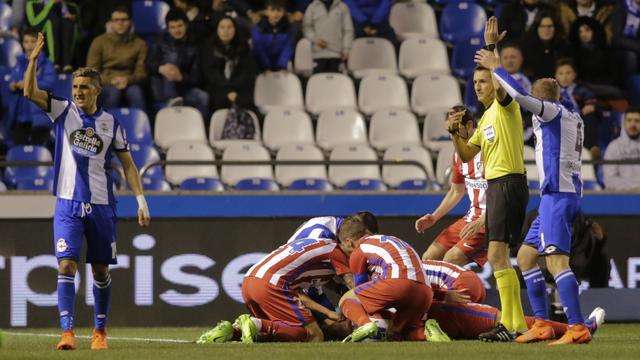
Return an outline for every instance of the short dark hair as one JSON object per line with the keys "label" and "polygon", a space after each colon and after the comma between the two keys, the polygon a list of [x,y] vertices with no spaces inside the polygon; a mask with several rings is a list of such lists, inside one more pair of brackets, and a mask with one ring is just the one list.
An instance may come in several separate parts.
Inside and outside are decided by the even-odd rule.
{"label": "short dark hair", "polygon": [[451,109],[456,112],[464,112],[461,122],[461,125],[466,126],[466,124],[470,121],[474,122],[473,123],[474,127],[476,127],[477,123],[477,122],[471,111],[465,106],[463,105],[456,105],[451,108]]}
{"label": "short dark hair", "polygon": [[625,115],[631,113],[640,113],[640,106],[632,106],[628,107],[626,111],[625,110]]}
{"label": "short dark hair", "polygon": [[498,45],[498,49],[499,53],[502,53],[503,50],[507,48],[514,48],[521,52],[522,54],[522,50],[520,46],[515,42],[504,42],[506,43],[501,43]]}
{"label": "short dark hair", "polygon": [[490,69],[480,64],[477,64],[474,70],[474,73],[478,71],[490,71]]}
{"label": "short dark hair", "polygon": [[22,38],[26,37],[24,36],[29,36],[37,38],[38,36],[39,30],[33,27],[26,27],[22,32]]}
{"label": "short dark hair", "polygon": [[270,7],[274,9],[284,9],[286,8],[286,4],[285,0],[266,0],[265,5],[265,9],[269,7]]}
{"label": "short dark hair", "polygon": [[186,24],[190,23],[189,22],[187,15],[182,10],[178,9],[172,9],[166,14],[165,19],[165,24],[167,24],[167,26],[170,21],[182,21]]}
{"label": "short dark hair", "polygon": [[370,232],[366,225],[363,222],[358,216],[348,216],[343,222],[340,226],[338,230],[338,238],[340,242],[344,242],[347,239],[358,239]]}
{"label": "short dark hair", "polygon": [[129,18],[131,18],[131,10],[126,6],[121,5],[114,7],[111,13],[111,16],[116,12],[126,13]]}
{"label": "short dark hair", "polygon": [[353,216],[359,219],[371,233],[378,233],[378,224],[376,216],[372,213],[367,211],[362,211],[355,213]]}
{"label": "short dark hair", "polygon": [[563,57],[563,58],[558,59],[555,64],[555,69],[557,69],[561,66],[565,66],[566,65],[571,66],[574,71],[576,71],[576,67],[572,59],[567,57]]}

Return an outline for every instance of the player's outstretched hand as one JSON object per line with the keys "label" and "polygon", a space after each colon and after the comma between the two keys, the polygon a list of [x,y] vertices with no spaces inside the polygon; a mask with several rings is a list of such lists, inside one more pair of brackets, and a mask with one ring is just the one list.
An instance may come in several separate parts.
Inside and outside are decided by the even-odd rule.
{"label": "player's outstretched hand", "polygon": [[36,60],[39,56],[43,48],[45,43],[44,36],[40,31],[38,35],[35,48],[34,49],[31,53],[29,57],[29,60]]}
{"label": "player's outstretched hand", "polygon": [[451,302],[466,303],[470,302],[470,296],[465,294],[466,290],[467,289],[463,289],[459,290],[448,290],[445,294],[445,301],[447,302]]}
{"label": "player's outstretched hand", "polygon": [[459,236],[460,236],[461,240],[467,240],[469,239],[479,232],[480,232],[484,224],[484,223],[478,220],[474,221],[466,224],[460,232]]}
{"label": "player's outstretched hand", "polygon": [[508,31],[503,31],[502,33],[498,33],[498,20],[495,16],[491,16],[487,21],[485,25],[484,38],[486,45],[494,45],[500,42],[506,35]]}
{"label": "player's outstretched hand", "polygon": [[423,232],[433,226],[436,222],[436,217],[431,214],[427,214],[416,220],[415,224],[415,228],[418,233],[425,233]]}

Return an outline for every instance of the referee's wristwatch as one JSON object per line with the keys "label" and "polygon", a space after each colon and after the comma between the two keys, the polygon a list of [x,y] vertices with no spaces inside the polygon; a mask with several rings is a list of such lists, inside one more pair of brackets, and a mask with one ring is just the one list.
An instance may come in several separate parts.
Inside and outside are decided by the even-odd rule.
{"label": "referee's wristwatch", "polygon": [[482,47],[486,50],[494,52],[493,51],[495,50],[496,46],[496,44],[489,44]]}

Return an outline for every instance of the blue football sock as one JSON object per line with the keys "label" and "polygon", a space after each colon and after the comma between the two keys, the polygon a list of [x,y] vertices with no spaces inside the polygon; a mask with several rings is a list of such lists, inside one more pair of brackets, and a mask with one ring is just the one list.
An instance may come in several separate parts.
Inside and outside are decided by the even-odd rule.
{"label": "blue football sock", "polygon": [[102,331],[105,327],[108,319],[108,313],[110,304],[111,292],[111,278],[109,274],[106,279],[102,281],[94,281],[93,289],[94,301],[94,320],[95,328]]}
{"label": "blue football sock", "polygon": [[578,284],[574,275],[570,269],[558,273],[555,279],[561,302],[568,320],[568,325],[582,324],[584,321],[580,306]]}
{"label": "blue football sock", "polygon": [[58,308],[60,320],[60,325],[63,331],[73,330],[73,321],[75,297],[75,291],[74,276],[63,274],[58,274],[57,286],[58,300]]}
{"label": "blue football sock", "polygon": [[529,301],[536,318],[548,320],[549,319],[546,295],[546,287],[544,277],[539,267],[534,268],[522,273],[526,284]]}

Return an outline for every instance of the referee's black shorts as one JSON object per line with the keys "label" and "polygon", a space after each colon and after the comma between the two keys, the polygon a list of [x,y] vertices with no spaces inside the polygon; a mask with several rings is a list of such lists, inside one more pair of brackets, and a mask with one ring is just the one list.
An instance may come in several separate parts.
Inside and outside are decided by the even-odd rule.
{"label": "referee's black shorts", "polygon": [[486,215],[485,224],[487,245],[489,241],[497,241],[509,243],[513,247],[521,242],[521,233],[526,211],[529,195],[526,175],[516,174],[510,174],[494,179],[488,180],[488,187],[486,197]]}

